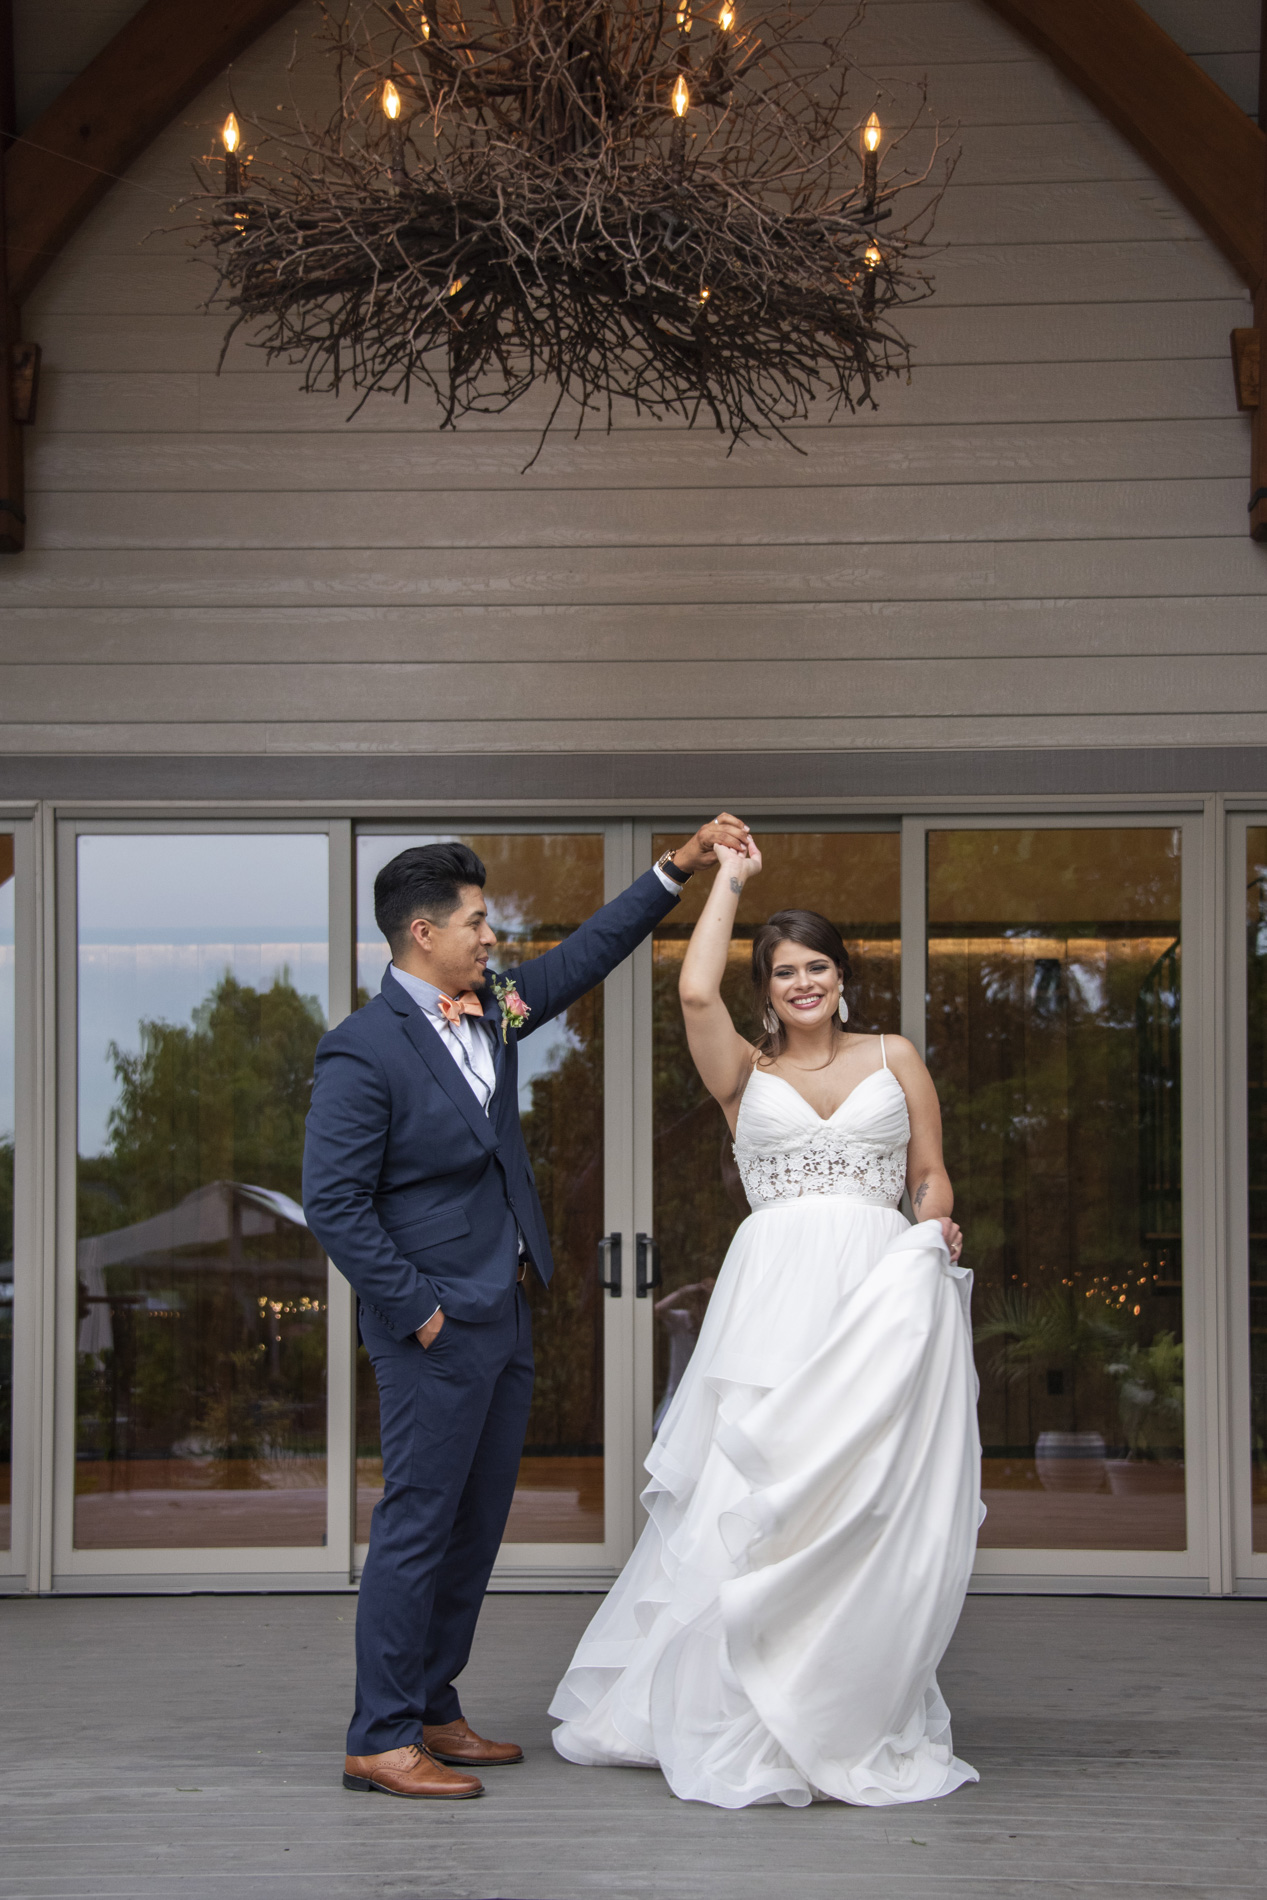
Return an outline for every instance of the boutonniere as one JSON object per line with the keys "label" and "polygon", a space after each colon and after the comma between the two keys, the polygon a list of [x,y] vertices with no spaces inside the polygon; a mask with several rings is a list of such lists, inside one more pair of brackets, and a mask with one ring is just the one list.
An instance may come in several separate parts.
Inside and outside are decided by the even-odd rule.
{"label": "boutonniere", "polygon": [[508,1033],[511,1028],[518,1030],[524,1026],[531,1011],[520,995],[509,977],[501,978],[493,977],[490,982],[501,1013],[501,1031],[503,1043],[508,1042]]}

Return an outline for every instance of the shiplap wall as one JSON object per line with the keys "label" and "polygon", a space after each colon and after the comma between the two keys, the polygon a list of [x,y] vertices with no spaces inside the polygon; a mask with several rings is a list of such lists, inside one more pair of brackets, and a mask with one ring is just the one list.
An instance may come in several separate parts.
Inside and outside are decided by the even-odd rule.
{"label": "shiplap wall", "polygon": [[[1261,741],[1267,694],[1267,552],[1247,537],[1248,423],[1234,408],[1226,338],[1250,307],[1232,271],[1146,167],[1079,94],[978,0],[871,0],[857,53],[900,102],[923,73],[938,114],[959,124],[962,156],[938,222],[937,296],[908,319],[918,364],[911,384],[885,384],[877,413],[803,430],[804,457],[774,443],[727,452],[715,434],[641,424],[553,437],[528,475],[540,406],[444,435],[426,405],[377,403],[347,424],[349,401],[300,395],[296,374],[239,345],[216,376],[222,320],[197,311],[208,280],[175,236],[150,240],[225,110],[227,85],[213,86],[108,196],[28,304],[25,327],[46,352],[40,422],[29,438],[30,549],[0,565],[0,749],[27,752],[473,751],[1183,744]],[[23,15],[25,110],[33,112],[130,7],[46,0]],[[1257,0],[1154,0],[1151,11],[1235,93],[1256,66]],[[267,109],[312,21],[304,5],[237,64],[236,96]]]}

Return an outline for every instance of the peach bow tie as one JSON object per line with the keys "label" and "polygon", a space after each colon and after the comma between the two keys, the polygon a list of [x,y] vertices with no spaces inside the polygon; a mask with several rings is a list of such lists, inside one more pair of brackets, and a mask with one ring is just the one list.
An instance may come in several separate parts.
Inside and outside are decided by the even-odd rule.
{"label": "peach bow tie", "polygon": [[445,1020],[452,1026],[457,1026],[465,1014],[483,1018],[482,1004],[474,991],[466,989],[455,998],[450,998],[447,994],[440,992],[439,1009]]}

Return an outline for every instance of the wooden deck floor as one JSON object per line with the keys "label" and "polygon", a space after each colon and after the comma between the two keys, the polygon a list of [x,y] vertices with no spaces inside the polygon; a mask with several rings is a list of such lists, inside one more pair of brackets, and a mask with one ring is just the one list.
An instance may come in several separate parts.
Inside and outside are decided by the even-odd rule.
{"label": "wooden deck floor", "polygon": [[971,1598],[943,1675],[960,1752],[979,1767],[983,1781],[938,1804],[875,1812],[830,1806],[723,1813],[673,1801],[654,1772],[574,1770],[549,1749],[545,1701],[595,1600],[568,1596],[495,1596],[487,1606],[465,1696],[470,1718],[529,1746],[528,1764],[492,1777],[485,1799],[444,1807],[343,1794],[338,1777],[351,1682],[352,1601],[344,1596],[0,1601],[4,1763],[0,1778],[0,1900],[442,1900],[583,1900],[592,1894],[642,1900],[793,1900],[802,1895],[868,1900],[1083,1900],[1216,1900],[1267,1892],[1267,1602]]}

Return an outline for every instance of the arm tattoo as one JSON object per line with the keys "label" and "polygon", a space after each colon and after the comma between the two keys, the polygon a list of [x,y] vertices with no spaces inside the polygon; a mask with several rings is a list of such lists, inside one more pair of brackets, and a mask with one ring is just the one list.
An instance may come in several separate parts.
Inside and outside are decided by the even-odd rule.
{"label": "arm tattoo", "polygon": [[926,1179],[919,1186],[913,1198],[913,1208],[917,1213],[921,1205],[929,1190],[929,1184]]}
{"label": "arm tattoo", "polygon": [[737,896],[741,895],[743,890],[743,882],[733,875],[729,879],[729,889]]}

